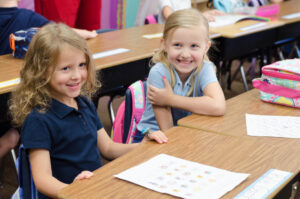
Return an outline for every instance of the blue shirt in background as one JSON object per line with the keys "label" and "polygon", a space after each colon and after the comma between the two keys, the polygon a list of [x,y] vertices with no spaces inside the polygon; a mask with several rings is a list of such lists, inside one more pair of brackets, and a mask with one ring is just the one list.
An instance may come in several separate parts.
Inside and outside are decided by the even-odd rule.
{"label": "blue shirt in background", "polygon": [[25,9],[20,9],[16,7],[11,7],[13,8],[0,8],[0,55],[7,54],[11,53],[13,51],[10,49],[9,42],[9,38],[10,34],[15,32],[19,30],[25,30],[34,27],[40,27],[50,22],[49,21],[49,20],[31,10]]}
{"label": "blue shirt in background", "polygon": [[[203,91],[207,85],[213,82],[217,82],[216,74],[214,69],[214,65],[210,62],[204,61],[202,69],[200,73],[200,78],[196,77],[195,85],[193,92],[193,97],[204,96]],[[166,66],[161,63],[156,63],[151,69],[147,81],[147,86],[149,86],[149,83],[158,88],[165,88],[163,81],[163,76],[165,76],[170,83],[170,74]],[[147,97],[146,104],[144,113],[137,127],[139,131],[149,128],[150,132],[160,130],[153,111],[152,104],[150,104]],[[173,69],[175,76],[175,84],[173,90],[174,94],[182,96],[186,96],[191,86],[192,86],[190,82],[191,78],[194,74],[192,73],[186,81],[184,86],[182,86],[182,83],[176,71]],[[173,108],[171,109],[172,113],[173,121],[174,125],[177,125],[177,121],[182,118],[191,114],[190,112],[183,110]],[[198,87],[199,91],[196,91]]]}
{"label": "blue shirt in background", "polygon": [[[36,107],[26,118],[22,127],[21,135],[21,139],[25,149],[44,149],[48,150],[50,154],[52,173],[55,178],[65,183],[71,183],[74,179],[81,171],[86,170],[93,171],[101,167],[101,159],[100,152],[97,146],[97,131],[101,129],[102,125],[98,116],[94,104],[84,97],[77,97],[78,110],[68,106],[54,99],[52,99],[51,107],[44,113],[40,113]],[[39,192],[39,198],[49,198],[40,193]]]}

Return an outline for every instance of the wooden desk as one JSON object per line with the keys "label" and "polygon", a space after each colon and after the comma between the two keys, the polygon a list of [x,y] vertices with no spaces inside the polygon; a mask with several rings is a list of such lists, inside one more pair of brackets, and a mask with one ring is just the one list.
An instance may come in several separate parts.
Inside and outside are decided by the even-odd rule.
{"label": "wooden desk", "polygon": [[[163,30],[163,24],[152,24],[131,28],[125,29],[99,34],[96,38],[88,40],[87,43],[92,53],[97,53],[122,48],[129,49],[130,51],[97,59],[94,60],[97,70],[101,70],[101,77],[104,88],[102,90],[114,87],[126,86],[139,79],[143,79],[148,73],[149,68],[148,64],[148,60],[153,54],[155,50],[159,48],[160,44],[160,38],[147,39],[143,37],[143,35],[161,33]],[[14,58],[10,55],[2,55],[0,58],[0,82],[8,81],[19,77],[19,72],[23,64],[23,59],[18,59]],[[13,89],[15,85],[4,87],[5,88],[0,88],[0,94],[3,93],[9,92]],[[212,33],[210,34],[212,39],[221,36],[217,33]]]}
{"label": "wooden desk", "polygon": [[[252,57],[260,55],[264,58],[265,52],[264,54],[265,49],[269,49],[273,46],[274,42],[278,41],[277,32],[279,27],[283,26],[284,22],[278,21],[272,21],[266,22],[268,25],[246,31],[242,31],[241,28],[256,24],[261,22],[250,20],[245,20],[247,21],[242,21],[235,24],[217,28],[212,28],[210,30],[221,34],[221,37],[215,39],[216,48],[211,48],[209,52],[210,58],[215,64],[218,68],[218,71],[221,75],[220,81],[223,86],[226,84],[224,79],[222,77],[228,72],[227,86],[229,90],[231,87],[231,66],[232,60],[237,59],[242,60],[246,57]],[[271,63],[271,58],[270,54],[272,52],[268,50],[267,63]],[[246,88],[248,87],[246,83],[246,78],[243,78],[244,86]],[[240,67],[244,66],[241,61]],[[242,78],[246,75],[242,74]]]}
{"label": "wooden desk", "polygon": [[278,27],[283,26],[284,24],[284,22],[279,20],[276,20],[265,22],[264,23],[268,24],[259,28],[255,28],[245,31],[241,30],[241,28],[248,27],[248,26],[260,23],[262,23],[261,21],[251,20],[244,20],[246,21],[241,21],[234,24],[229,25],[221,27],[214,28],[210,28],[212,32],[220,33],[222,37],[229,38],[235,38],[259,32],[264,31]]}
{"label": "wooden desk", "polygon": [[224,75],[229,71],[228,81],[228,89],[230,89],[231,77],[230,70],[231,72],[231,61],[235,59],[241,59],[252,56],[252,57],[260,55],[261,58],[267,55],[267,64],[271,64],[272,52],[272,47],[274,47],[275,42],[287,39],[292,37],[296,38],[300,36],[300,18],[296,18],[288,20],[282,19],[281,16],[293,13],[300,12],[300,2],[296,0],[289,1],[280,3],[280,12],[274,17],[272,21],[266,22],[269,25],[247,31],[242,31],[240,28],[259,23],[261,22],[249,20],[242,21],[235,24],[217,28],[212,28],[210,30],[221,34],[221,37],[215,40],[218,51],[211,50],[210,55],[216,66],[219,66],[219,72]]}
{"label": "wooden desk", "polygon": [[296,0],[288,0],[290,1],[286,1],[279,3],[280,8],[278,13],[274,18],[275,20],[279,20],[284,22],[286,24],[297,22],[299,22],[300,20],[300,18],[299,17],[291,19],[286,19],[282,18],[283,16],[288,15],[294,13],[296,13],[300,12],[300,1]]}
{"label": "wooden desk", "polygon": [[[291,116],[300,116],[300,109],[273,104],[264,102],[260,100],[260,94],[257,89],[253,89],[249,91],[237,96],[230,99],[226,101],[226,112],[224,116],[216,117],[212,116],[208,116],[193,114],[187,117],[183,118],[178,121],[178,125],[186,127],[193,128],[219,134],[223,134],[242,137],[247,137],[245,114],[247,113],[251,114],[266,115]],[[278,142],[283,144],[291,143],[294,141],[300,139],[277,138],[267,137],[259,137],[259,138],[250,136],[254,139],[258,139],[264,142],[271,142],[269,143]]]}
{"label": "wooden desk", "polygon": [[[169,138],[168,144],[159,144],[152,142],[148,142],[139,146],[138,148],[107,164],[95,171],[95,175],[90,179],[86,180],[78,181],[60,191],[59,198],[145,198],[173,198],[172,196],[156,192],[129,182],[118,179],[112,176],[145,161],[161,153],[172,155],[181,158],[235,172],[242,172],[251,174],[247,179],[234,189],[221,198],[232,198],[238,194],[271,168],[294,172],[294,176],[289,179],[291,180],[299,172],[300,166],[300,160],[297,155],[300,154],[300,145],[295,148],[289,145],[284,147],[280,147],[276,145],[268,145],[245,138],[240,138],[218,135],[181,127],[176,127],[165,132]],[[274,194],[278,193],[279,189],[274,192]]]}
{"label": "wooden desk", "polygon": [[[128,52],[114,55],[94,60],[97,70],[103,70],[104,74],[107,73],[118,73],[119,69],[115,71],[105,69],[115,66],[125,65],[137,61],[143,60],[152,56],[155,49],[159,48],[160,42],[160,38],[151,39],[147,39],[141,36],[148,34],[153,34],[162,32],[163,25],[159,24],[153,24],[151,25],[143,26],[132,28],[124,29],[116,31],[105,33],[99,34],[96,38],[88,40],[87,43],[92,53],[96,53],[101,52],[112,50],[119,48],[125,48],[131,50]],[[7,81],[19,77],[19,72],[21,67],[23,63],[23,59],[18,59],[14,58],[10,55],[4,55],[0,57],[0,82]],[[103,85],[110,85],[112,80],[119,81],[115,83],[116,85],[119,82],[130,81],[128,84],[144,76],[146,74],[136,75],[136,71],[141,71],[148,70],[148,65],[139,62],[135,67],[129,68],[132,70],[126,71],[125,69],[125,74],[119,75],[120,79],[117,77],[113,78],[109,78],[110,82],[104,81]],[[10,91],[15,86],[9,86],[11,87],[0,88],[0,93],[4,93]],[[132,74],[133,78],[123,80],[122,77],[129,75]],[[111,86],[114,86],[113,82]]]}
{"label": "wooden desk", "polygon": [[289,38],[296,38],[300,37],[300,17],[295,18],[291,19],[287,19],[281,18],[284,16],[289,14],[296,13],[300,12],[300,1],[298,0],[288,0],[290,1],[283,2],[279,4],[280,8],[279,12],[274,19],[279,20],[285,23],[285,25],[279,28],[278,31],[277,36],[277,40],[283,40]]}

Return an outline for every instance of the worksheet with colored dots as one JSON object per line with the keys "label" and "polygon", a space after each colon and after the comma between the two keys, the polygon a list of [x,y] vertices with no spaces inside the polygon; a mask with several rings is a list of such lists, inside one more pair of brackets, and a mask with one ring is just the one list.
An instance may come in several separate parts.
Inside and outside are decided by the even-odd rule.
{"label": "worksheet with colored dots", "polygon": [[165,154],[160,154],[141,164],[126,170],[114,176],[116,177],[159,192],[164,193],[183,198],[208,198],[212,199],[221,197],[226,193],[231,190],[247,178],[250,174],[232,172],[210,166],[178,158]]}

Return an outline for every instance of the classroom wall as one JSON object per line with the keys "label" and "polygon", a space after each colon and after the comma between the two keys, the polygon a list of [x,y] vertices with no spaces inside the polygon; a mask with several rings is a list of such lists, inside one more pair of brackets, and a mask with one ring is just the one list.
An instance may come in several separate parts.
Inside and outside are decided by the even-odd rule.
{"label": "classroom wall", "polygon": [[126,28],[133,27],[135,26],[135,23],[138,12],[140,1],[141,0],[127,0],[126,5]]}
{"label": "classroom wall", "polygon": [[108,1],[102,1],[101,18],[101,28],[117,29],[121,29],[125,28],[134,27],[140,3],[141,0],[112,0]]}
{"label": "classroom wall", "polygon": [[[101,3],[101,28],[116,29],[120,29],[125,28],[134,27],[140,3],[141,0],[102,0]],[[18,7],[27,9],[34,10],[34,0],[21,0],[19,3]]]}

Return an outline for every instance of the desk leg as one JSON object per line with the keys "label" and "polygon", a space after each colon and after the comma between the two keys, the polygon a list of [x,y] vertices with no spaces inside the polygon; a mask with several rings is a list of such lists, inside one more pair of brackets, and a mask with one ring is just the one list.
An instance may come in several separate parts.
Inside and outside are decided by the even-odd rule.
{"label": "desk leg", "polygon": [[286,184],[286,186],[281,189],[274,197],[274,199],[299,199],[300,197],[300,187],[299,189],[300,183],[300,173],[298,173],[290,182]]}
{"label": "desk leg", "polygon": [[300,197],[300,181],[296,182],[292,185],[292,190],[290,199],[299,199]]}

